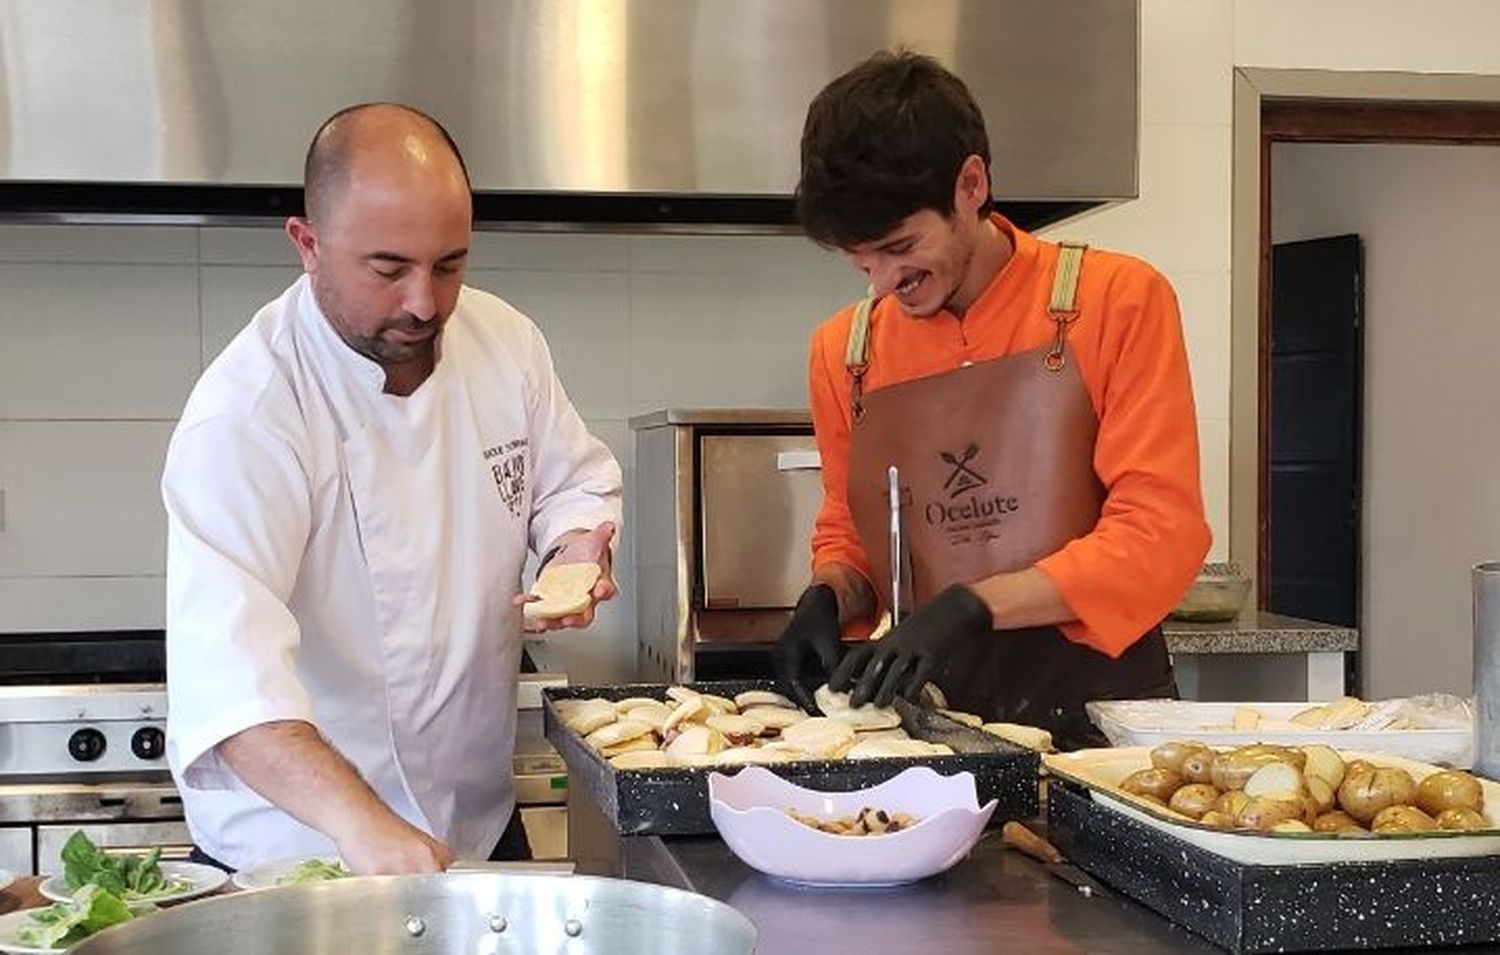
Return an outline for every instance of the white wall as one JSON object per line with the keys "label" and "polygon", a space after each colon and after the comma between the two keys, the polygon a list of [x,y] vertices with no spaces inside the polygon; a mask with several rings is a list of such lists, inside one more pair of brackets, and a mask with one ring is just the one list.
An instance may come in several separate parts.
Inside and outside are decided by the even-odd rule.
{"label": "white wall", "polygon": [[1493,293],[1492,256],[1500,240],[1500,147],[1288,144],[1275,147],[1272,163],[1273,240],[1278,242],[1348,233],[1360,234],[1365,252],[1364,522],[1361,623],[1364,636],[1363,675],[1367,695],[1379,697],[1428,690],[1468,693],[1471,687],[1469,566],[1480,560],[1500,558],[1500,439],[1496,438],[1494,410],[1500,407],[1500,324]]}
{"label": "white wall", "polygon": [[[168,429],[204,354],[211,356],[238,324],[291,274],[291,259],[275,231],[56,227],[0,227],[0,289],[0,325],[0,487],[6,488],[6,528],[0,532],[0,630],[159,624],[161,529],[154,483]],[[1145,256],[1172,279],[1182,305],[1199,411],[1205,495],[1217,559],[1227,554],[1229,422],[1231,97],[1234,66],[1500,73],[1500,2],[1465,0],[1142,0],[1140,199],[1075,221],[1051,233]],[[624,418],[668,403],[802,405],[805,335],[818,318],[859,290],[844,265],[795,238],[643,238],[513,235],[482,237],[475,278],[530,309],[552,339],[564,374],[584,409],[629,465]],[[624,601],[596,635],[576,641],[587,668],[628,658]]]}
{"label": "white wall", "polygon": [[[0,631],[161,628],[165,527],[156,484],[171,427],[197,375],[258,308],[298,275],[296,260],[278,228],[5,226],[0,231],[0,473],[5,522],[0,534]],[[631,483],[633,451],[627,417],[671,405],[804,406],[807,340],[814,325],[863,288],[850,266],[799,238],[479,234],[474,238],[468,282],[504,296],[533,317],[547,336],[566,387],[591,426],[613,449]],[[549,649],[577,680],[622,677],[634,664],[633,570],[626,549],[620,572],[623,592],[589,633],[553,638]]]}
{"label": "white wall", "polygon": [[1230,291],[1229,229],[1234,5],[1230,0],[1142,0],[1141,29],[1139,199],[1088,215],[1046,233],[1049,238],[1069,238],[1142,256],[1166,275],[1177,292],[1189,352],[1199,424],[1201,465],[1205,507],[1214,538],[1208,560],[1223,560],[1228,554]]}

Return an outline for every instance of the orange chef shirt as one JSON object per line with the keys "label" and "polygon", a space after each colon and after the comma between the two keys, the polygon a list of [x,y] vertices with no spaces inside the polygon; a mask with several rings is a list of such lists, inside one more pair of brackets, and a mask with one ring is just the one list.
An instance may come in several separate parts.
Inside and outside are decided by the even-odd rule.
{"label": "orange chef shirt", "polygon": [[[1081,313],[1066,335],[1099,421],[1093,466],[1107,492],[1095,530],[1038,562],[1078,619],[1060,627],[1066,636],[1116,658],[1168,614],[1198,573],[1211,541],[1202,506],[1195,407],[1176,298],[1167,280],[1146,262],[1121,254],[1091,249],[1085,253],[1075,302]],[[957,369],[964,363],[995,359],[1040,347],[1052,339],[1055,327],[1047,311],[1059,249],[993,214],[992,221],[1013,241],[1014,253],[960,320],[946,310],[926,320],[908,317],[893,296],[882,299],[872,311],[866,391]],[[847,494],[851,420],[850,377],[843,361],[854,308],[851,304],[818,327],[811,342],[810,403],[822,465],[824,500],[812,534],[813,567],[840,562],[874,579],[849,509]]]}

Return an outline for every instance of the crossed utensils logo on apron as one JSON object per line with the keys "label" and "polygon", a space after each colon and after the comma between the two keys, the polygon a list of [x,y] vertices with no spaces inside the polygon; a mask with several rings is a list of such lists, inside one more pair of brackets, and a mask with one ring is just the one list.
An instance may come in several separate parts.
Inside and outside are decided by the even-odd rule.
{"label": "crossed utensils logo on apron", "polygon": [[482,453],[486,462],[491,462],[489,466],[501,499],[513,516],[519,517],[522,511],[526,484],[526,451],[529,441],[525,438],[519,438],[487,449]]}
{"label": "crossed utensils logo on apron", "polygon": [[922,510],[923,520],[947,535],[949,545],[954,545],[998,538],[1000,534],[999,526],[1007,514],[1015,513],[1020,507],[1019,497],[1004,493],[980,493],[989,483],[989,478],[975,466],[981,447],[972,442],[959,452],[938,451],[938,455],[951,469],[942,486],[944,495],[926,502]]}

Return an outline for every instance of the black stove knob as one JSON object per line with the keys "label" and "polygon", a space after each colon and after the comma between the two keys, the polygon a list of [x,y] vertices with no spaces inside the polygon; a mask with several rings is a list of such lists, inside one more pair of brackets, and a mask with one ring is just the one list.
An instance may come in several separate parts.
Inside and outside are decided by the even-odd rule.
{"label": "black stove knob", "polygon": [[147,727],[139,728],[131,737],[131,749],[133,754],[141,760],[155,760],[161,758],[164,752],[165,744],[165,739],[163,731],[156,727]]}
{"label": "black stove knob", "polygon": [[94,762],[103,756],[107,747],[107,740],[103,733],[96,729],[90,728],[86,728],[75,731],[68,740],[68,751],[75,760],[82,762]]}

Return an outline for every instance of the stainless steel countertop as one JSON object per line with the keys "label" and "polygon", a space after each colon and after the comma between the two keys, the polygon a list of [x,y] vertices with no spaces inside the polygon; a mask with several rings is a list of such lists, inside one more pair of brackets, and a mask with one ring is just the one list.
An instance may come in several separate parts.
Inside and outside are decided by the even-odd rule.
{"label": "stainless steel countertop", "polygon": [[805,955],[818,952],[900,953],[939,952],[950,955],[1004,951],[1042,955],[1078,955],[1089,951],[1119,955],[1206,955],[1220,950],[1111,890],[1086,896],[1037,862],[1001,847],[999,830],[989,831],[967,858],[944,874],[906,887],[838,890],[793,887],[749,869],[716,837],[669,838],[641,837],[621,839],[624,876],[696,891],[734,906],[758,927],[757,955]]}

